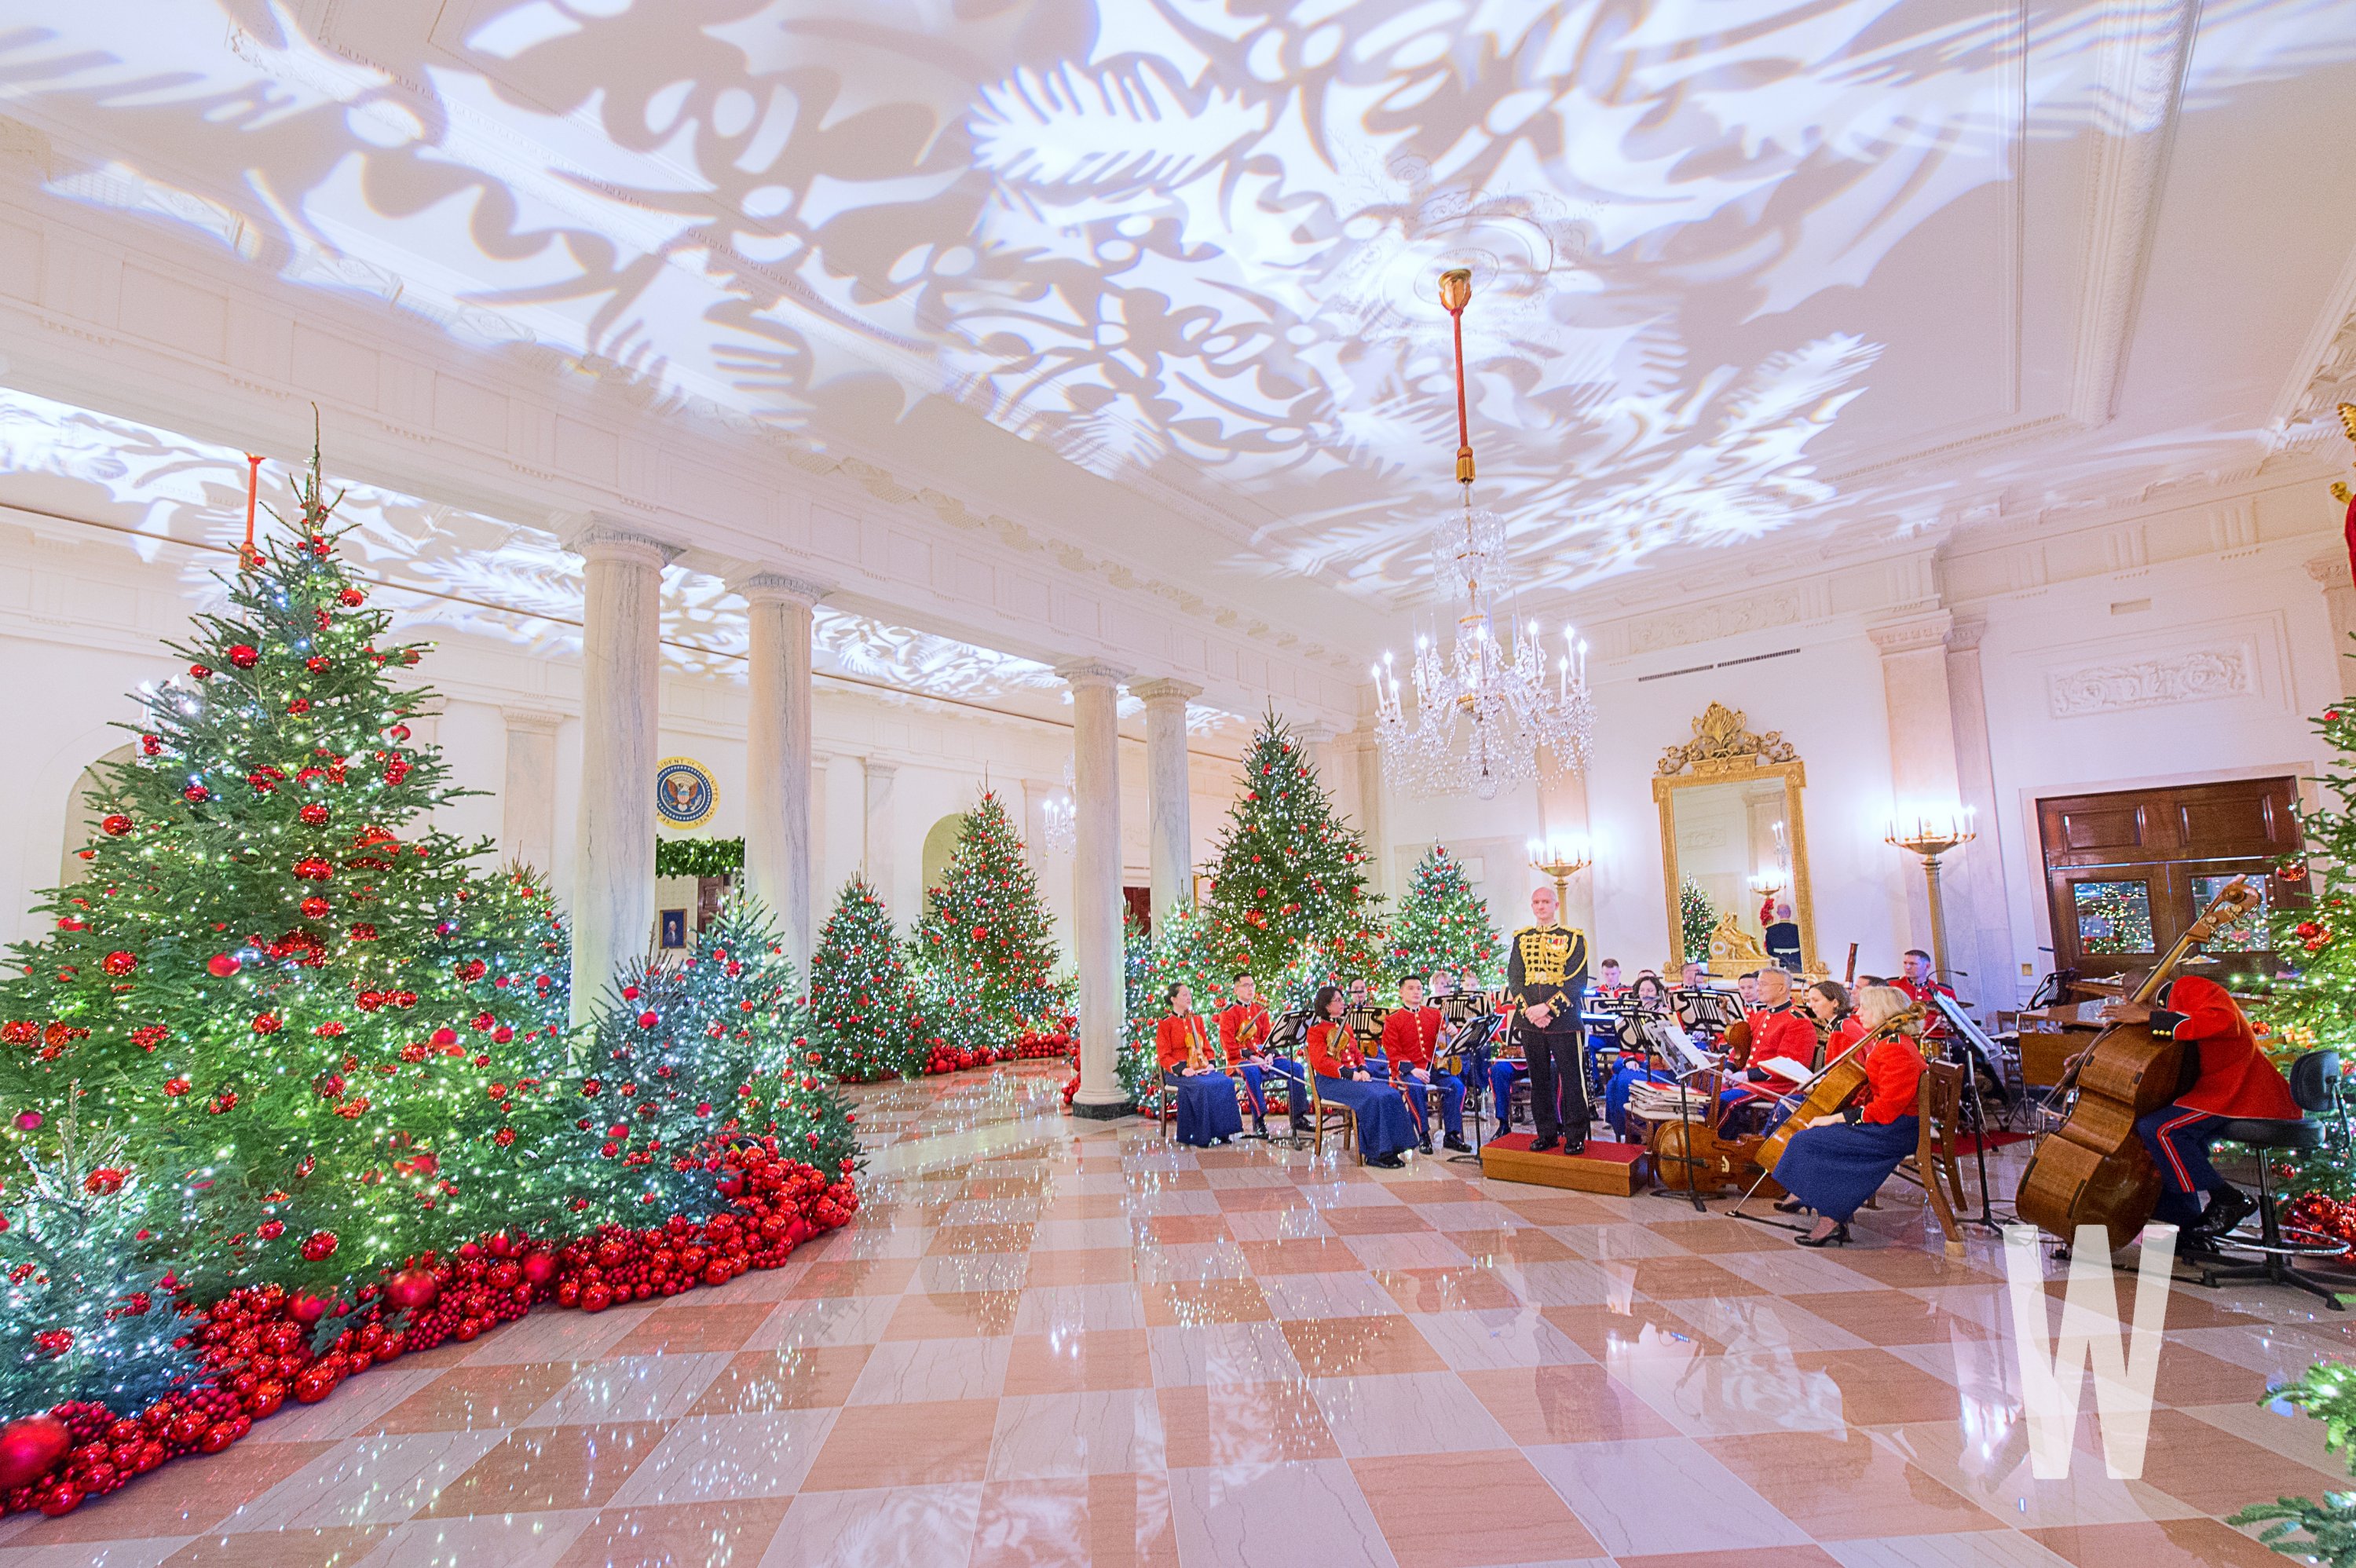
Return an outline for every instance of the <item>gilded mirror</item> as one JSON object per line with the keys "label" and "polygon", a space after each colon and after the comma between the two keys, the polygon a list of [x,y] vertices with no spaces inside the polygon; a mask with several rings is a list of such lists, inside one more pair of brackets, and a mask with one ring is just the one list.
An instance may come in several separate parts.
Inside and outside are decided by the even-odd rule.
{"label": "gilded mirror", "polygon": [[[1752,733],[1742,712],[1713,702],[1693,722],[1693,739],[1665,750],[1652,784],[1661,822],[1665,901],[1674,966],[1697,958],[1720,973],[1756,967],[1770,958],[1809,971],[1818,970],[1801,799],[1804,766],[1779,732]],[[1710,932],[1708,952],[1687,942],[1687,930]]]}

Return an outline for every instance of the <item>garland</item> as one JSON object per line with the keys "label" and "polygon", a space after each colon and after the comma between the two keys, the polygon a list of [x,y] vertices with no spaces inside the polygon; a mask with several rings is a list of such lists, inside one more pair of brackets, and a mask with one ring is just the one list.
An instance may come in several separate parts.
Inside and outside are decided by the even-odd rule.
{"label": "garland", "polygon": [[742,871],[744,861],[744,845],[742,837],[722,838],[658,839],[655,873],[661,878],[712,877],[730,876]]}

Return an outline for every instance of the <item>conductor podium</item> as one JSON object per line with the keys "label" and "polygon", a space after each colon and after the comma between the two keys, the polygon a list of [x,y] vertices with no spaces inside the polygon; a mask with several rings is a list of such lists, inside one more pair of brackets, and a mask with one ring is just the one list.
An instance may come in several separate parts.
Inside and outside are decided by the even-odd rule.
{"label": "conductor podium", "polygon": [[1509,1132],[1488,1140],[1480,1152],[1483,1178],[1615,1196],[1633,1196],[1647,1182],[1647,1152],[1644,1146],[1590,1139],[1580,1155],[1567,1155],[1558,1148],[1543,1153],[1531,1151],[1532,1134]]}

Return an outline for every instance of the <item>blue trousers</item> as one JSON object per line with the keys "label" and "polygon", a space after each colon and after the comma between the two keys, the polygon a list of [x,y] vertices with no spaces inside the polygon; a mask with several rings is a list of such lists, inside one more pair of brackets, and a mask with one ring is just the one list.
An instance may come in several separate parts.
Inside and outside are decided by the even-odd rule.
{"label": "blue trousers", "polygon": [[1436,1092],[1441,1096],[1443,1125],[1448,1135],[1462,1139],[1463,1127],[1462,1111],[1466,1092],[1462,1082],[1454,1075],[1434,1070],[1430,1084],[1419,1083],[1409,1076],[1402,1079],[1421,1141],[1430,1142],[1430,1096]]}
{"label": "blue trousers", "polygon": [[1370,1158],[1400,1154],[1414,1147],[1416,1141],[1412,1119],[1397,1089],[1381,1076],[1369,1081],[1344,1080],[1321,1074],[1317,1081],[1322,1098],[1351,1107],[1356,1116],[1360,1151]]}
{"label": "blue trousers", "polygon": [[1242,1125],[1234,1091],[1234,1081],[1222,1073],[1180,1074],[1173,1071],[1165,1072],[1164,1081],[1177,1094],[1175,1132],[1178,1143],[1206,1147],[1214,1139],[1232,1137],[1240,1134]]}
{"label": "blue trousers", "polygon": [[1268,1101],[1264,1087],[1265,1081],[1272,1075],[1299,1085],[1302,1081],[1302,1070],[1297,1062],[1281,1057],[1271,1057],[1264,1062],[1247,1060],[1239,1063],[1237,1070],[1245,1083],[1253,1105],[1256,1122],[1263,1120],[1268,1111]]}
{"label": "blue trousers", "polygon": [[2161,1188],[2153,1218],[2162,1222],[2190,1227],[2201,1216],[2199,1194],[2220,1192],[2229,1186],[2210,1160],[2209,1151],[2227,1118],[2173,1104],[2137,1118],[2135,1128],[2160,1171]]}

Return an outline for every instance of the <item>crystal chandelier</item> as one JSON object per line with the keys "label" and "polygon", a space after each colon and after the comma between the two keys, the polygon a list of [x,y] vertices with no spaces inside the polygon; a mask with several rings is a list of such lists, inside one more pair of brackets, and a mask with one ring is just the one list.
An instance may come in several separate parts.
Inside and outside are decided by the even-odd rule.
{"label": "crystal chandelier", "polygon": [[1387,780],[1394,787],[1417,795],[1472,795],[1485,801],[1504,787],[1537,777],[1542,754],[1549,770],[1585,769],[1591,747],[1593,714],[1585,669],[1586,645],[1568,627],[1552,673],[1535,621],[1517,627],[1509,616],[1499,637],[1496,607],[1511,587],[1504,522],[1472,501],[1474,465],[1466,411],[1461,318],[1471,294],[1471,272],[1461,268],[1442,272],[1439,296],[1454,326],[1460,444],[1455,462],[1462,509],[1440,523],[1433,534],[1433,567],[1439,602],[1457,611],[1453,645],[1442,648],[1437,636],[1419,636],[1412,674],[1416,700],[1410,720],[1388,653],[1374,672],[1377,703],[1376,728]]}
{"label": "crystal chandelier", "polygon": [[1062,855],[1073,854],[1076,842],[1076,816],[1074,795],[1075,778],[1073,762],[1067,758],[1064,764],[1062,790],[1046,795],[1041,804],[1042,837],[1044,848],[1051,852]]}

